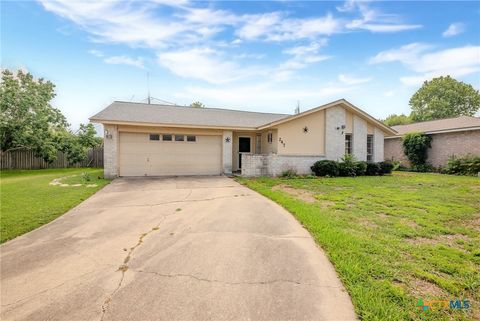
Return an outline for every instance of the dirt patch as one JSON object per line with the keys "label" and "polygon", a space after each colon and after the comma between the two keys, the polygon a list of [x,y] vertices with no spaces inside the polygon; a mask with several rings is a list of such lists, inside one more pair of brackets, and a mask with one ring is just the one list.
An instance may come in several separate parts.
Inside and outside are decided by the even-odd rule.
{"label": "dirt patch", "polygon": [[359,224],[364,227],[372,229],[376,228],[379,226],[374,222],[372,222],[372,221],[365,218],[362,218],[358,220]]}
{"label": "dirt patch", "polygon": [[457,240],[461,240],[467,242],[470,240],[467,236],[460,234],[455,234],[453,235],[444,235],[438,236],[434,238],[426,238],[422,237],[407,239],[406,242],[410,244],[420,245],[424,244],[429,245],[439,245],[437,244],[449,245],[447,246],[458,248]]}
{"label": "dirt patch", "polygon": [[424,299],[428,300],[433,299],[445,299],[448,297],[448,293],[435,284],[425,280],[421,279],[413,279],[408,283],[408,287],[410,291],[415,297]]}
{"label": "dirt patch", "polygon": [[272,190],[275,191],[279,190],[285,192],[290,195],[298,199],[308,203],[313,203],[317,201],[317,200],[311,192],[301,189],[296,189],[290,186],[284,184],[280,184],[273,187]]}
{"label": "dirt patch", "polygon": [[87,187],[96,187],[99,185],[95,184],[70,184],[62,183],[62,180],[69,178],[79,176],[77,175],[69,175],[71,176],[66,176],[54,179],[48,184],[52,186],[69,187],[78,187],[83,186],[85,185]]}

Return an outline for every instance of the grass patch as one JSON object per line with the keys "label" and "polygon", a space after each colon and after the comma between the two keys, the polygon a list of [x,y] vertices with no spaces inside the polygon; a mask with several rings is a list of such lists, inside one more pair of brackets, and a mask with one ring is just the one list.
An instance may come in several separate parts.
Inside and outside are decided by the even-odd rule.
{"label": "grass patch", "polygon": [[[81,202],[109,183],[109,180],[103,179],[103,169],[74,168],[72,169],[46,169],[40,170],[2,171],[0,176],[1,206],[0,242],[2,243],[32,230],[53,220]],[[60,181],[66,184],[82,184],[82,186],[53,186],[49,184],[52,180],[67,176],[71,176]],[[83,173],[88,173],[89,180],[85,180]],[[95,187],[87,187],[86,184],[95,184]]]}
{"label": "grass patch", "polygon": [[[395,173],[391,176],[375,177],[302,179],[262,178],[252,179],[238,178],[239,182],[257,191],[278,203],[291,212],[309,231],[317,242],[326,252],[351,296],[357,313],[362,320],[480,320],[480,314],[480,207],[480,179],[473,177],[464,177],[432,174],[410,173]],[[418,299],[429,300],[442,300],[469,299],[471,308],[467,310],[438,309],[422,311],[415,307]],[[306,201],[299,196],[304,192],[315,198],[315,202]],[[298,194],[290,189],[298,189]]]}

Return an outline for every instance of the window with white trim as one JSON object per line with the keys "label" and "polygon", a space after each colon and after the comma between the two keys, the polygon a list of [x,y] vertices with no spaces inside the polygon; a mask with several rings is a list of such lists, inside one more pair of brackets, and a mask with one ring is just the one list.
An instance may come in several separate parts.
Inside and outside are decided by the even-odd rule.
{"label": "window with white trim", "polygon": [[267,141],[270,145],[273,141],[273,133],[269,132],[268,134],[267,132]]}
{"label": "window with white trim", "polygon": [[187,142],[196,142],[196,136],[192,135],[187,135]]}
{"label": "window with white trim", "polygon": [[150,134],[149,136],[149,140],[152,141],[159,141],[160,139],[160,135],[158,134]]}
{"label": "window with white trim", "polygon": [[180,142],[180,141],[184,141],[184,135],[175,135],[175,141]]}
{"label": "window with white trim", "polygon": [[165,134],[163,135],[162,136],[162,140],[165,141],[172,141],[172,135],[170,134]]}
{"label": "window with white trim", "polygon": [[351,155],[352,153],[352,134],[345,134],[345,155]]}
{"label": "window with white trim", "polygon": [[367,135],[367,162],[371,162],[373,161],[374,145],[374,136],[372,135]]}

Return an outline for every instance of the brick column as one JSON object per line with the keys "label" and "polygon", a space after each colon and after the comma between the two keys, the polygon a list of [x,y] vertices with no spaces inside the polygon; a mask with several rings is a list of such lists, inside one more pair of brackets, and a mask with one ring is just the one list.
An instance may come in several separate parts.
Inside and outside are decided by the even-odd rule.
{"label": "brick column", "polygon": [[222,140],[222,151],[223,157],[222,155],[223,163],[223,173],[227,175],[231,175],[232,173],[232,168],[233,146],[233,132],[231,131],[223,131]]}
{"label": "brick column", "polygon": [[353,153],[357,160],[362,161],[366,161],[367,157],[367,125],[366,121],[355,115],[353,117]]}
{"label": "brick column", "polygon": [[373,150],[374,156],[374,162],[379,162],[384,161],[384,132],[375,127],[374,132],[374,152]]}
{"label": "brick column", "polygon": [[326,109],[325,134],[325,150],[326,158],[330,160],[338,160],[344,156],[345,152],[345,129],[340,128],[346,125],[346,113],[344,108],[337,106]]}
{"label": "brick column", "polygon": [[118,168],[118,162],[119,140],[118,129],[116,125],[104,125],[104,177],[110,179],[118,177],[119,173]]}

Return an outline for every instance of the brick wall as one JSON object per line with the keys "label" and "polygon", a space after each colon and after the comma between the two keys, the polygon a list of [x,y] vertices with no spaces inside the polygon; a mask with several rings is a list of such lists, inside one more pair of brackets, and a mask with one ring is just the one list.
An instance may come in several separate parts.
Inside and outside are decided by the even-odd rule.
{"label": "brick wall", "polygon": [[[449,158],[453,155],[460,156],[468,154],[473,154],[480,155],[480,130],[473,131],[468,131],[436,134],[432,135],[432,146],[428,153],[428,157],[427,161],[435,167],[441,167],[445,166]],[[385,159],[389,159],[400,160],[404,166],[409,166],[409,163],[403,153],[401,138],[397,138],[393,139],[385,139]]]}
{"label": "brick wall", "polygon": [[251,177],[258,176],[279,176],[285,171],[290,169],[294,170],[297,174],[303,175],[307,175],[312,173],[310,168],[316,161],[326,159],[322,156],[310,156],[288,155],[284,155],[270,154],[266,155],[250,154],[242,154],[242,169],[241,171],[243,176]]}

